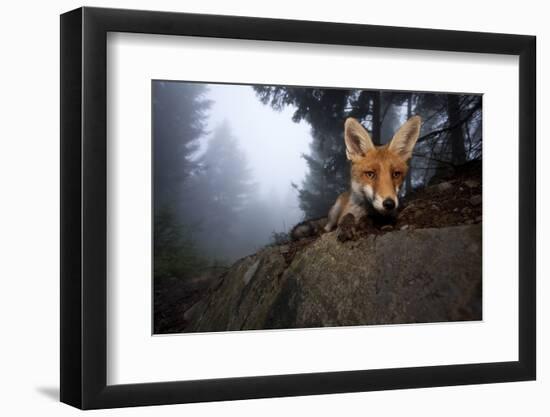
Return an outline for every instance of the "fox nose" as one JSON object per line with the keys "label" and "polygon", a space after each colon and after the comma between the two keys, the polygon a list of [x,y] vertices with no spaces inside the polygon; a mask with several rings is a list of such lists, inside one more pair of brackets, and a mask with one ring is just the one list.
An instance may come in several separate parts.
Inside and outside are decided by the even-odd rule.
{"label": "fox nose", "polygon": [[383,201],[383,207],[387,210],[393,210],[395,207],[395,203],[393,199],[389,198],[388,198]]}

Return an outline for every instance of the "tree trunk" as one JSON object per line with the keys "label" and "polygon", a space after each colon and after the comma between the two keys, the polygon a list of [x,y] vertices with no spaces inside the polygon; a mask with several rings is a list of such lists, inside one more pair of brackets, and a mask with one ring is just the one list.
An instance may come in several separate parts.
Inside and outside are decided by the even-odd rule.
{"label": "tree trunk", "polygon": [[[411,192],[412,190],[412,171],[413,169],[411,165],[409,165],[409,170],[406,177],[405,182],[405,193],[407,194]],[[407,103],[407,120],[409,120],[412,116],[412,104],[413,94],[411,93],[408,98]]]}
{"label": "tree trunk", "polygon": [[462,165],[466,160],[466,155],[463,131],[462,130],[462,125],[455,126],[460,122],[460,117],[459,96],[454,94],[448,94],[447,99],[448,125],[451,127],[457,126],[450,131],[450,135],[452,158],[453,165]]}
{"label": "tree trunk", "polygon": [[380,91],[372,92],[372,139],[375,145],[381,145],[381,129],[380,110],[381,102],[380,95]]}

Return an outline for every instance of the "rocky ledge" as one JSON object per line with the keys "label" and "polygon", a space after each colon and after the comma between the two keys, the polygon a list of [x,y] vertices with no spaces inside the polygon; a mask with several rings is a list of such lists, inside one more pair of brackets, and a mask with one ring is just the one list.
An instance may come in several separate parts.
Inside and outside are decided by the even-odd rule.
{"label": "rocky ledge", "polygon": [[185,320],[190,324],[184,331],[193,332],[294,328],[457,321],[466,320],[481,320],[482,228],[480,223],[433,228],[394,230],[389,233],[368,235],[343,242],[338,239],[337,232],[328,233],[304,243],[268,247],[235,263],[217,279],[201,299],[185,312]]}

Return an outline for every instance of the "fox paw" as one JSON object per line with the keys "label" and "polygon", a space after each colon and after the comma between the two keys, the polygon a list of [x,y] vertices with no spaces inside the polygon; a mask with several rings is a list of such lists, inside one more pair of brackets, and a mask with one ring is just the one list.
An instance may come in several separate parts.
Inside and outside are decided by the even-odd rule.
{"label": "fox paw", "polygon": [[336,235],[337,239],[341,242],[343,242],[351,240],[355,240],[357,236],[356,223],[355,218],[352,213],[348,213],[341,221],[338,227]]}

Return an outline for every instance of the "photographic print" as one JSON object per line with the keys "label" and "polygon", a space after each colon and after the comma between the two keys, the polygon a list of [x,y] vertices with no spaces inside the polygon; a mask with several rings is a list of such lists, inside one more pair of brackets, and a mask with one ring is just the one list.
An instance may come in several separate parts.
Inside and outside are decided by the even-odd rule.
{"label": "photographic print", "polygon": [[536,380],[536,36],[248,17],[83,7],[62,14],[60,30],[60,207],[60,401],[81,409],[95,409],[525,381]]}
{"label": "photographic print", "polygon": [[268,85],[231,84],[172,80],[152,80],[153,219],[153,334],[159,334],[474,321],[482,320],[482,98],[481,94]]}

